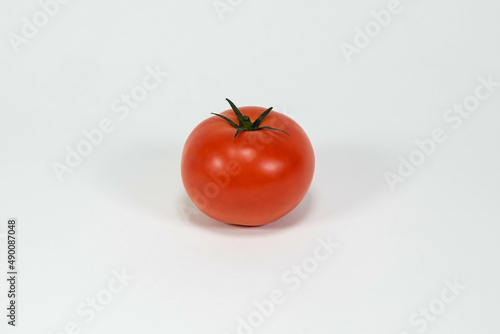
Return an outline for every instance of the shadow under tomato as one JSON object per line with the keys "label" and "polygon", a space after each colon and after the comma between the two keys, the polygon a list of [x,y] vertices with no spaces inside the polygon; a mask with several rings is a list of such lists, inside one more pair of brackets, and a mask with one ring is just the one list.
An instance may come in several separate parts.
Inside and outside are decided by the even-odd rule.
{"label": "shadow under tomato", "polygon": [[365,147],[337,145],[333,146],[323,146],[316,149],[316,168],[313,183],[318,189],[318,202],[313,219],[319,220],[338,221],[337,217],[344,213],[355,209],[363,203],[381,195],[386,195],[389,190],[383,174],[388,170],[389,162],[393,160],[394,153],[385,150],[381,147],[369,146]]}
{"label": "shadow under tomato", "polygon": [[236,233],[242,230],[272,230],[288,228],[301,223],[306,220],[308,215],[311,211],[313,204],[311,190],[311,188],[299,205],[286,215],[279,219],[269,224],[257,226],[245,226],[222,223],[206,215],[197,208],[194,205],[187,195],[183,194],[179,203],[180,213],[183,219],[199,227],[212,230],[225,231],[232,231]]}
{"label": "shadow under tomato", "polygon": [[207,216],[197,209],[185,193],[180,200],[180,207],[191,208],[190,213],[185,220],[197,226],[211,230],[228,231],[239,229],[254,229],[270,231],[297,226],[303,224],[320,226],[325,224],[337,226],[343,223],[342,214],[354,210],[365,202],[388,193],[388,188],[383,175],[388,169],[388,161],[393,160],[394,153],[386,152],[380,148],[369,147],[365,148],[344,146],[322,146],[315,150],[316,160],[315,174],[311,187],[302,202],[288,214],[276,221],[265,225],[254,227],[244,227],[221,223]]}

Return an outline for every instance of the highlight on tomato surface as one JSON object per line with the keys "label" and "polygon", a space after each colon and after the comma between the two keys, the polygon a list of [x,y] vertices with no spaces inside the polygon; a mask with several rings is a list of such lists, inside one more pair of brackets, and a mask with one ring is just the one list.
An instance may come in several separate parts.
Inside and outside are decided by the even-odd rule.
{"label": "highlight on tomato surface", "polygon": [[273,222],[284,216],[296,207],[306,195],[313,178],[315,163],[313,148],[309,139],[303,129],[291,118],[270,108],[251,106],[237,108],[231,100],[227,99],[231,108],[205,120],[195,127],[187,139],[183,149],[181,161],[181,176],[186,192],[196,207],[209,217],[224,223],[249,226],[258,226]]}

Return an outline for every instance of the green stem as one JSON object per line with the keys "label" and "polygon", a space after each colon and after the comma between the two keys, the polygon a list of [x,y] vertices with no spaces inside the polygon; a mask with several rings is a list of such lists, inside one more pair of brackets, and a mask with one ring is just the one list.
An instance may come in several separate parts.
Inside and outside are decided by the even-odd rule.
{"label": "green stem", "polygon": [[290,135],[286,131],[279,129],[274,128],[267,126],[260,126],[262,122],[268,114],[272,111],[272,107],[263,112],[253,123],[248,115],[243,115],[240,111],[232,101],[226,98],[232,109],[236,115],[238,119],[238,124],[237,124],[228,118],[224,116],[219,114],[213,113],[212,114],[220,117],[227,121],[230,125],[237,129],[236,133],[234,137],[236,137],[240,132],[245,131],[253,131],[266,129],[279,131],[283,132],[288,135]]}

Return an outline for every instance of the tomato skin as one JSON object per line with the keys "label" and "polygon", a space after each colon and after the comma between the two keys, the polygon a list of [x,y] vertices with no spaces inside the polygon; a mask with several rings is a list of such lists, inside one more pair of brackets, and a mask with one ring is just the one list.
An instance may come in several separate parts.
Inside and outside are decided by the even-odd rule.
{"label": "tomato skin", "polygon": [[[265,129],[254,131],[242,131],[234,138],[236,129],[223,119],[215,116],[209,118],[200,123],[191,133],[185,143],[181,160],[181,173],[184,186],[188,195],[196,206],[209,217],[222,222],[236,225],[257,226],[272,222],[284,216],[299,204],[309,189],[313,177],[315,160],[312,146],[304,130],[292,119],[278,112],[273,111],[262,121],[262,126],[268,126],[286,131],[288,135],[280,131]],[[248,115],[253,122],[267,109],[260,107],[240,107],[242,115]],[[220,114],[238,123],[236,115],[229,109]]]}

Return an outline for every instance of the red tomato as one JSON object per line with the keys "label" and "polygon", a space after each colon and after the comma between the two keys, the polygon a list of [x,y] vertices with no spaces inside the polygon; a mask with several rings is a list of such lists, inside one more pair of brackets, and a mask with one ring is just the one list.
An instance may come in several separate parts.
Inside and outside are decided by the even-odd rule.
{"label": "red tomato", "polygon": [[283,114],[260,107],[243,107],[238,109],[228,100],[233,108],[225,111],[202,122],[193,130],[187,139],[182,153],[181,168],[182,180],[188,195],[196,206],[204,213],[214,219],[225,223],[250,226],[257,226],[272,222],[284,216],[298,205],[304,197],[312,181],[315,165],[313,148],[304,130],[293,120]]}

